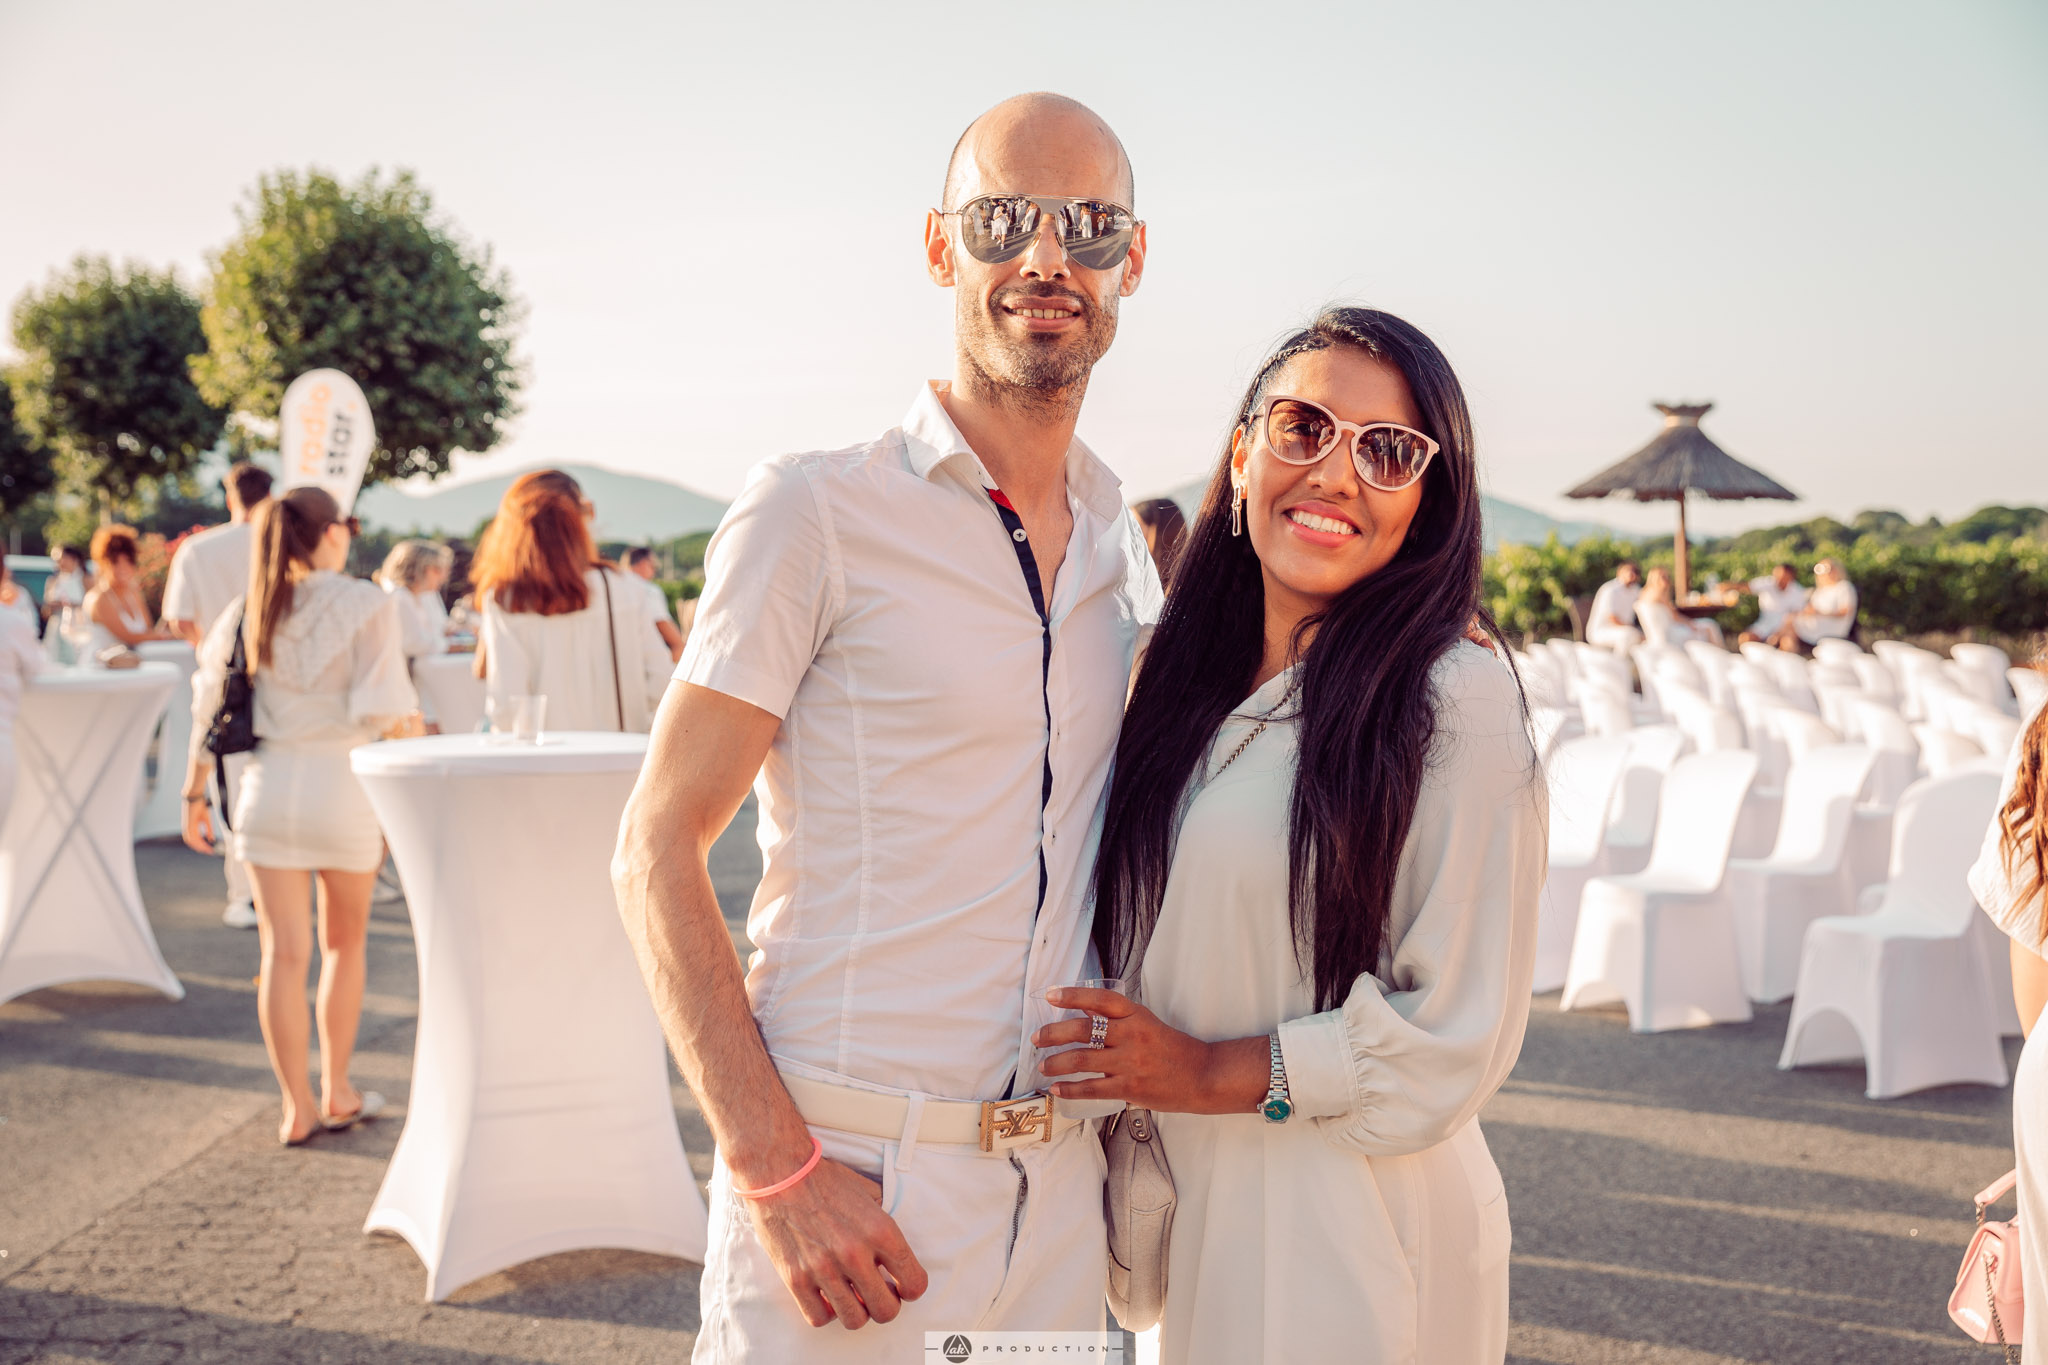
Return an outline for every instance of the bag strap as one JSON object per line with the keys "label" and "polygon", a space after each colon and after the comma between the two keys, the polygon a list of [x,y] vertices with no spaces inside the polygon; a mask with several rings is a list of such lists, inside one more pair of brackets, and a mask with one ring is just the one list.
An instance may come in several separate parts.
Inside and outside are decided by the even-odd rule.
{"label": "bag strap", "polygon": [[609,577],[601,564],[598,568],[606,602],[606,617],[610,641],[611,658],[619,729],[622,734],[626,729],[624,723],[622,689],[618,653],[616,622],[613,613]]}
{"label": "bag strap", "polygon": [[2001,1199],[2015,1187],[2017,1175],[2016,1168],[2002,1176],[1977,1194],[1974,1198],[1981,1222],[1984,1209]]}

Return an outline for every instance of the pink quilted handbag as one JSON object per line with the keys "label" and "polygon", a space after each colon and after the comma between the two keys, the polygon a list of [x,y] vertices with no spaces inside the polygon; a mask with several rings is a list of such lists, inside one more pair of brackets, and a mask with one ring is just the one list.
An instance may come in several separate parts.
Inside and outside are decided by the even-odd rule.
{"label": "pink quilted handbag", "polygon": [[1977,1229],[1965,1253],[1949,1303],[1949,1314],[1965,1333],[1978,1342],[2003,1346],[2009,1365],[2017,1365],[2024,1317],[2020,1241],[2017,1213],[2011,1222],[1985,1221],[1986,1208],[2012,1191],[2016,1183],[2016,1170],[2006,1174],[1975,1196]]}

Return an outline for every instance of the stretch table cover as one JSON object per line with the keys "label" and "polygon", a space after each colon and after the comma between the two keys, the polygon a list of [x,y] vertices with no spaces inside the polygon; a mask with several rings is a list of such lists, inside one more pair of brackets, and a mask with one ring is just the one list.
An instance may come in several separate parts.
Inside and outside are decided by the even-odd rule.
{"label": "stretch table cover", "polygon": [[483,736],[454,734],[370,745],[353,751],[352,764],[380,818],[408,894],[420,969],[419,1025],[407,1122],[365,1227],[404,1236],[425,1264],[430,1303],[483,1275],[543,1255],[586,1247],[626,1248],[703,1260],[708,1216],[685,1156],[672,1105],[664,1042],[616,909],[608,872],[619,820],[646,750],[642,734],[551,734],[542,745],[493,745]]}
{"label": "stretch table cover", "polygon": [[142,903],[133,856],[133,828],[147,745],[179,680],[173,664],[147,663],[133,670],[52,670],[27,682],[15,733],[19,772],[14,800],[0,831],[0,1003],[41,987],[81,980],[118,980],[149,986],[177,999],[185,993],[158,949]]}
{"label": "stretch table cover", "polygon": [[474,675],[474,654],[461,653],[423,656],[413,661],[413,678],[427,715],[439,724],[442,734],[463,734],[476,730],[484,714],[485,683]]}
{"label": "stretch table cover", "polygon": [[163,716],[157,748],[156,776],[153,784],[145,783],[147,792],[136,815],[134,832],[137,839],[180,835],[182,830],[182,783],[188,769],[192,702],[191,678],[196,670],[196,653],[192,646],[180,640],[143,642],[136,650],[145,660],[166,663],[178,669],[178,680]]}

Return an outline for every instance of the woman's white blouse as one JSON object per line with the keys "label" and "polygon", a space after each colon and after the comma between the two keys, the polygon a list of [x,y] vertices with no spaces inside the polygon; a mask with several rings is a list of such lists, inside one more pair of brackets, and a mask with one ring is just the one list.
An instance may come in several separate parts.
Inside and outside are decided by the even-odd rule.
{"label": "woman's white blouse", "polygon": [[[409,677],[394,603],[375,583],[318,570],[295,584],[291,610],[280,622],[272,644],[273,660],[255,675],[254,729],[264,747],[349,746],[373,741],[418,707],[417,695]],[[192,759],[206,758],[204,739],[219,705],[235,633],[243,615],[242,598],[225,608],[201,644],[194,681]]]}
{"label": "woman's white blouse", "polygon": [[[2002,850],[2002,831],[1996,812],[2002,810],[2013,794],[2026,736],[2024,728],[2008,755],[1998,800],[1977,860],[1968,876],[1969,886],[1979,906],[2015,941],[2043,956],[2043,892],[2033,887],[2024,867],[2017,881],[2009,872]],[[2032,893],[2023,895],[2021,887],[2030,887]]]}
{"label": "woman's white blouse", "polygon": [[[583,610],[551,616],[508,612],[494,600],[484,604],[482,633],[487,696],[500,706],[519,694],[547,697],[544,730],[647,732],[672,670],[668,652],[654,629],[643,584],[639,579],[593,567],[584,575],[590,599]],[[605,612],[607,586],[611,610],[609,622]]]}
{"label": "woman's white blouse", "polygon": [[[1398,868],[1387,936],[1377,973],[1360,976],[1339,1008],[1316,1012],[1312,984],[1299,969],[1287,927],[1288,817],[1295,764],[1294,725],[1277,721],[1210,785],[1194,794],[1182,824],[1158,926],[1144,964],[1144,1001],[1172,1025],[1209,1041],[1279,1032],[1296,1119],[1310,1119],[1330,1145],[1373,1156],[1413,1153],[1444,1141],[1475,1116],[1513,1068],[1530,1007],[1536,905],[1547,867],[1547,798],[1523,719],[1519,691],[1507,667],[1479,646],[1460,644],[1435,669],[1439,706],[1435,743]],[[1220,729],[1203,772],[1211,772],[1285,692],[1292,675],[1284,672],[1251,697]]]}
{"label": "woman's white blouse", "polygon": [[402,649],[406,658],[410,659],[446,653],[445,612],[437,614],[434,609],[441,604],[437,594],[413,592],[388,582],[383,587],[395,605],[400,632]]}

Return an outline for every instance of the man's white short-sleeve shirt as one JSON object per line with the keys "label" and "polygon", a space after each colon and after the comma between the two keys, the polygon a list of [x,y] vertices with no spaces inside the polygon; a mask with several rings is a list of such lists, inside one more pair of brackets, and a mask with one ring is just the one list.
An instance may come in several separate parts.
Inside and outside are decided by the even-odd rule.
{"label": "man's white short-sleeve shirt", "polygon": [[1788,617],[1805,608],[1809,593],[1805,586],[1795,581],[1787,587],[1780,588],[1772,575],[1766,575],[1753,580],[1750,586],[1758,601],[1758,618],[1751,629],[1760,636],[1767,636],[1776,632]]}
{"label": "man's white short-sleeve shirt", "polygon": [[926,385],[901,426],[854,449],[774,458],[757,467],[707,548],[705,589],[677,678],[747,701],[783,720],[756,785],[765,871],[750,914],[749,998],[772,1054],[879,1084],[957,1098],[996,1098],[1035,1061],[1023,1044],[1028,995],[1087,974],[1086,890],[1097,806],[1110,766],[1139,635],[1156,620],[1162,594],[1140,530],[1121,502],[1118,480],[1077,439],[1066,463],[1073,532],[1048,605],[1051,655],[1012,540],[986,490],[993,483],[946,413],[940,385]]}
{"label": "man's white short-sleeve shirt", "polygon": [[180,544],[170,566],[161,612],[166,620],[188,620],[196,623],[202,638],[229,604],[247,594],[251,547],[251,527],[246,523],[230,523],[194,533]]}

